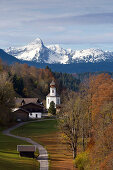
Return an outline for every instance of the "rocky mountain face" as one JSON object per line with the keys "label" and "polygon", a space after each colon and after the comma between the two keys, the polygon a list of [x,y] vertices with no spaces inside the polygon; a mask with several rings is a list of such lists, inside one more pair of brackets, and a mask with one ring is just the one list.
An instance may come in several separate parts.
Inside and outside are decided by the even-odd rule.
{"label": "rocky mountain face", "polygon": [[62,48],[58,45],[53,45],[45,46],[41,39],[37,38],[36,40],[25,46],[18,48],[13,48],[11,47],[5,50],[6,53],[13,56],[22,61],[30,61],[38,63],[58,64],[65,64],[84,63],[91,63],[108,62],[113,62],[113,52],[105,51],[104,51],[100,49],[94,49],[78,50],[64,49]]}

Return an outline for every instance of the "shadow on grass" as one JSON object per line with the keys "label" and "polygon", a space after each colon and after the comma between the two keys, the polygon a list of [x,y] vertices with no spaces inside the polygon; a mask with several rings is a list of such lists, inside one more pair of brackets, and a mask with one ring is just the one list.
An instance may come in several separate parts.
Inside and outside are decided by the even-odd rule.
{"label": "shadow on grass", "polygon": [[48,160],[48,158],[41,157],[37,157],[37,160]]}
{"label": "shadow on grass", "polygon": [[59,162],[60,161],[64,161],[61,159],[55,159],[53,158],[49,160],[57,162],[58,161]]}
{"label": "shadow on grass", "polygon": [[2,153],[13,154],[18,155],[18,153],[12,152],[8,151],[10,152],[2,151],[0,151],[0,153]]}

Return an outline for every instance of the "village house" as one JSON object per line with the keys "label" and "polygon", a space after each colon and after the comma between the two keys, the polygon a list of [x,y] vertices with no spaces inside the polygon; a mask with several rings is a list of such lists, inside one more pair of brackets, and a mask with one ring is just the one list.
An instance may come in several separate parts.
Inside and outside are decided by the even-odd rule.
{"label": "village house", "polygon": [[42,113],[43,115],[46,111],[42,102],[38,101],[40,100],[36,98],[16,98],[15,100],[16,106],[18,106],[17,108],[13,109],[13,112],[15,120],[20,121],[27,121],[29,119],[35,119],[40,118],[42,117]]}
{"label": "village house", "polygon": [[25,121],[29,120],[29,112],[28,111],[21,108],[19,108],[14,111],[13,112],[13,116],[15,120],[20,121]]}

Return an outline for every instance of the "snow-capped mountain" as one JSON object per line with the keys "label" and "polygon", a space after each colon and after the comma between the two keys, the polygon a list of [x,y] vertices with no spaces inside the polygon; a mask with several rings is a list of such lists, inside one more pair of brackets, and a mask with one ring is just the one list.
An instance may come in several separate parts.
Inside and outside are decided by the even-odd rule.
{"label": "snow-capped mountain", "polygon": [[83,62],[87,63],[90,62],[92,63],[99,62],[108,61],[106,62],[110,61],[109,62],[113,61],[113,52],[110,52],[106,51],[106,52],[100,49],[88,49],[84,50],[80,50],[80,51],[78,50],[74,52],[72,59],[73,61],[79,63],[79,62]]}
{"label": "snow-capped mountain", "polygon": [[20,60],[24,60],[31,61],[42,62],[40,61],[41,59],[44,60],[43,55],[45,54],[47,59],[48,55],[48,50],[43,44],[42,40],[41,39],[37,39],[35,40],[29,44],[25,46],[18,48],[13,48],[11,47],[6,50],[5,51],[9,54],[13,56],[14,56]]}
{"label": "snow-capped mountain", "polygon": [[52,64],[57,63],[62,64],[81,63],[85,63],[92,62],[90,63],[107,62],[112,62],[113,60],[113,52],[105,51],[104,51],[100,49],[94,49],[78,50],[64,49],[62,48],[58,45],[53,45],[45,46],[42,41],[42,40],[38,38],[26,46],[25,46],[18,48],[14,48],[10,47],[4,51],[11,55],[16,57],[17,59],[27,61],[33,61],[39,63],[47,63]]}
{"label": "snow-capped mountain", "polygon": [[7,53],[21,60],[32,61],[38,62],[41,63],[61,63],[65,64],[68,60],[68,56],[64,55],[65,54],[58,53],[53,50],[52,49],[45,46],[44,45],[41,39],[38,38],[29,44],[25,46],[18,48],[13,48],[11,47],[5,50]]}

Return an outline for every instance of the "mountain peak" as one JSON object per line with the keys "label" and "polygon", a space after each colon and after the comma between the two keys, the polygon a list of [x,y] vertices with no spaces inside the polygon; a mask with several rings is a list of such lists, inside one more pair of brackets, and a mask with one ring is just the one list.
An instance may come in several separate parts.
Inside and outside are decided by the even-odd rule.
{"label": "mountain peak", "polygon": [[37,38],[28,45],[34,45],[38,44],[43,45],[43,41],[39,38]]}

